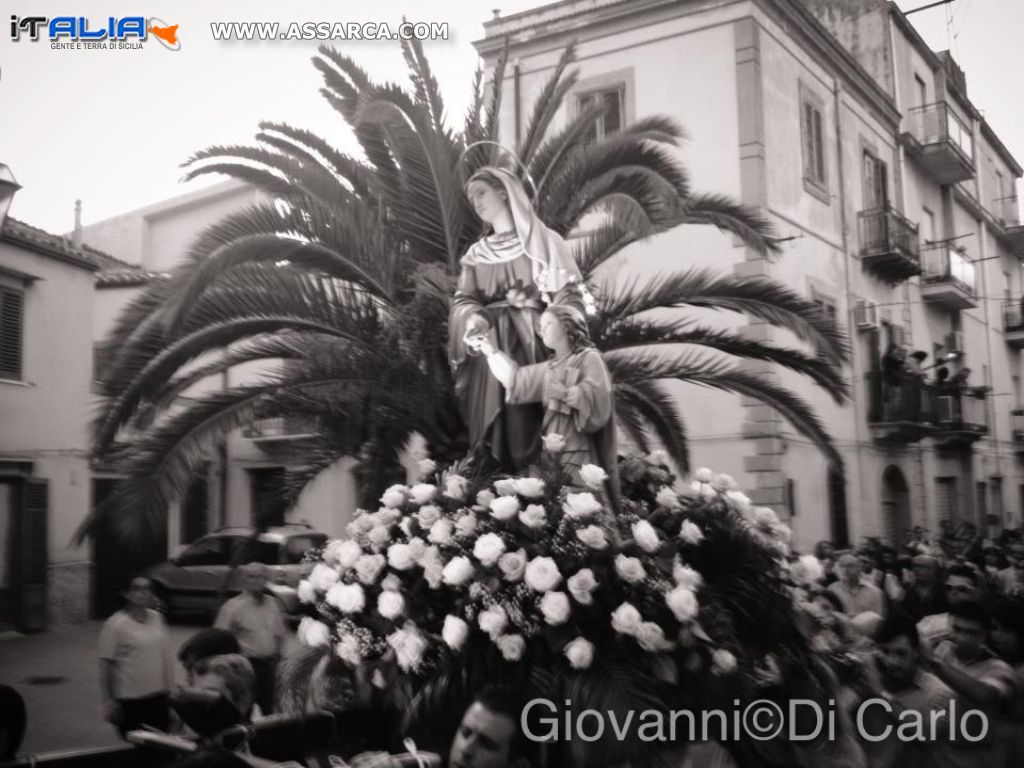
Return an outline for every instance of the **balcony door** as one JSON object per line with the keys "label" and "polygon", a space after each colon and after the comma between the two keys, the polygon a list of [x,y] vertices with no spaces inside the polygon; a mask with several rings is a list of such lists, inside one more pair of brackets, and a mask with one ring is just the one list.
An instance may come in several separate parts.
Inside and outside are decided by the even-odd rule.
{"label": "balcony door", "polygon": [[912,527],[909,492],[906,480],[901,470],[896,465],[890,465],[884,470],[882,478],[882,501],[883,524],[887,539],[891,544],[898,546],[904,541],[906,534]]}
{"label": "balcony door", "polygon": [[885,209],[888,205],[887,168],[886,164],[871,152],[866,149],[863,154],[863,175],[865,210]]}
{"label": "balcony door", "polygon": [[253,527],[260,529],[284,524],[287,507],[286,492],[286,476],[284,467],[249,469],[251,496],[251,519]]}

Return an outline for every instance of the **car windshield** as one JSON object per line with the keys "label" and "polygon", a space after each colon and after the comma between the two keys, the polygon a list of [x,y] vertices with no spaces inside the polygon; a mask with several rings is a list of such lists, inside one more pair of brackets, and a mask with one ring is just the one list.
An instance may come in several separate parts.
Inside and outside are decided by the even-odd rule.
{"label": "car windshield", "polygon": [[206,537],[192,544],[179,555],[175,562],[180,566],[196,566],[227,565],[227,559],[223,539],[216,537]]}
{"label": "car windshield", "polygon": [[229,544],[232,563],[241,564],[256,562],[268,565],[275,565],[279,563],[279,547],[277,543],[258,540],[250,537],[231,537]]}

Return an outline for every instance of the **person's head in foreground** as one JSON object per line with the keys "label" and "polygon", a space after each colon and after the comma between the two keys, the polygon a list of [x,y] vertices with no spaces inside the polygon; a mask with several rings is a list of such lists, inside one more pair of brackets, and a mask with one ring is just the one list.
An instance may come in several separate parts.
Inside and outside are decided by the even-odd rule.
{"label": "person's head in foreground", "polygon": [[978,577],[976,572],[968,566],[958,565],[950,569],[947,576],[945,586],[948,603],[952,606],[965,602],[978,600]]}
{"label": "person's head in foreground", "polygon": [[198,632],[182,645],[178,653],[178,658],[186,672],[189,686],[193,685],[195,678],[195,667],[200,661],[214,656],[232,654],[240,654],[240,646],[235,636],[227,630],[215,628],[210,628]]}
{"label": "person's head in foreground", "polygon": [[21,744],[27,726],[27,714],[24,700],[16,690],[6,685],[0,685],[0,760],[6,760],[14,758]]}
{"label": "person's head in foreground", "polygon": [[198,662],[194,671],[193,688],[221,694],[223,698],[230,702],[246,720],[250,717],[253,705],[255,676],[250,662],[238,653],[208,657]]}
{"label": "person's head in foreground", "polygon": [[983,604],[975,600],[967,600],[951,605],[949,611],[949,629],[957,657],[963,662],[970,662],[983,655],[985,643],[991,626],[990,614]]}
{"label": "person's head in foreground", "polygon": [[525,701],[511,689],[496,686],[486,688],[479,693],[464,714],[451,745],[448,762],[449,768],[527,768],[531,767],[536,745],[528,739],[521,727],[521,717]]}
{"label": "person's head in foreground", "polygon": [[862,572],[862,565],[857,556],[852,553],[845,553],[838,559],[838,567],[841,579],[844,584],[851,588],[859,585]]}
{"label": "person's head in foreground", "polygon": [[901,690],[911,684],[917,675],[918,669],[920,639],[916,624],[911,617],[896,613],[884,622],[875,638],[877,657],[884,685],[889,690]]}

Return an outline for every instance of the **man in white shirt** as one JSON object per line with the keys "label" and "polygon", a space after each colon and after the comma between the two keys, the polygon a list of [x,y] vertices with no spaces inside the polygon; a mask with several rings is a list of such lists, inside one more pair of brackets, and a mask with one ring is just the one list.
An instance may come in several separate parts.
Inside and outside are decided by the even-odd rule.
{"label": "man in white shirt", "polygon": [[153,602],[152,585],[147,577],[135,577],[125,595],[127,603],[125,608],[111,616],[104,624],[99,637],[100,670],[105,719],[115,725],[121,735],[146,725],[165,731],[169,724],[169,710],[168,693],[172,685],[173,673],[166,625],[161,614],[150,608]]}
{"label": "man in white shirt", "polygon": [[861,578],[862,565],[859,559],[852,553],[846,553],[839,558],[838,565],[840,580],[830,585],[828,589],[838,596],[843,605],[845,614],[852,618],[868,611],[884,618],[886,614],[885,602],[881,590]]}
{"label": "man in white shirt", "polygon": [[263,715],[270,715],[274,710],[276,669],[283,652],[287,634],[283,611],[277,598],[264,592],[270,575],[268,567],[260,563],[251,563],[242,567],[242,593],[228,601],[220,608],[214,626],[229,631],[238,639],[242,654],[251,663],[255,676],[255,699]]}

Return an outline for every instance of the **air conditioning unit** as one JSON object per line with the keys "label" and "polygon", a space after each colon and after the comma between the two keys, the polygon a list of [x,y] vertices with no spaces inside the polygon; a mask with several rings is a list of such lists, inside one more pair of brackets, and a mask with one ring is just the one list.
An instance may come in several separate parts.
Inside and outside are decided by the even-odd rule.
{"label": "air conditioning unit", "polygon": [[963,331],[954,331],[946,334],[944,346],[946,353],[954,353],[965,354],[966,350]]}
{"label": "air conditioning unit", "polygon": [[857,328],[861,330],[869,330],[877,328],[878,324],[878,308],[875,302],[864,300],[857,300],[854,310],[854,323]]}

